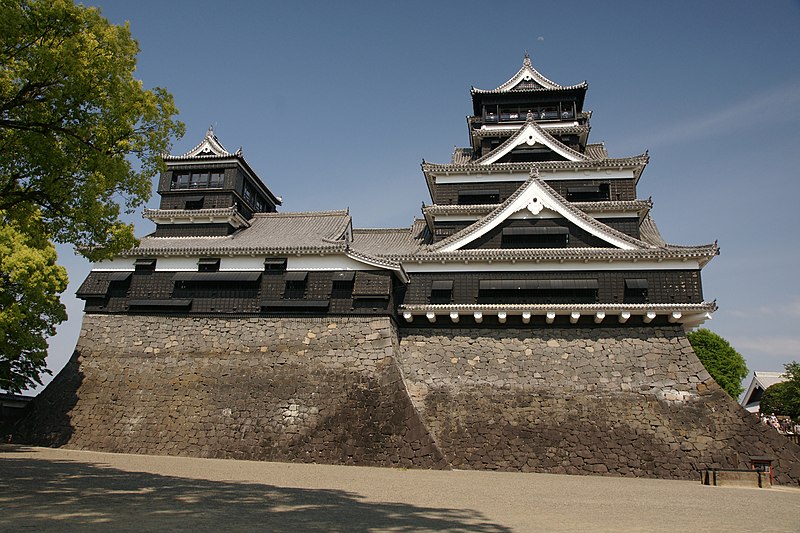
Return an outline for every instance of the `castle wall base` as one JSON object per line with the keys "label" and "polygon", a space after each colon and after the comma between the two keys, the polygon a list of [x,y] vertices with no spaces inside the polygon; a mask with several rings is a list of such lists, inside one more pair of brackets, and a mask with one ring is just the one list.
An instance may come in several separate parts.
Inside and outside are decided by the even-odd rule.
{"label": "castle wall base", "polygon": [[524,329],[397,329],[389,318],[190,318],[87,314],[73,360],[32,404],[29,415],[18,427],[18,436],[30,443],[117,452],[263,460],[431,468],[463,468],[696,479],[705,468],[749,468],[749,456],[772,456],[778,483],[800,483],[800,447],[762,425],[721,390],[702,367],[679,327]]}

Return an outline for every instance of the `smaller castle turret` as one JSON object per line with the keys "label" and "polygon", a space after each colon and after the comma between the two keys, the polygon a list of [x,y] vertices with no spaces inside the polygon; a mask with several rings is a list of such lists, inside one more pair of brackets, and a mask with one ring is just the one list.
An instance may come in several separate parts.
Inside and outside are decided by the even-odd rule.
{"label": "smaller castle turret", "polygon": [[167,168],[160,178],[157,191],[161,198],[159,209],[145,210],[144,217],[156,222],[157,228],[154,236],[218,236],[230,234],[247,225],[255,213],[275,213],[282,200],[274,195],[247,163],[240,148],[234,153],[228,152],[220,142],[210,127],[202,141],[183,155],[163,157]]}

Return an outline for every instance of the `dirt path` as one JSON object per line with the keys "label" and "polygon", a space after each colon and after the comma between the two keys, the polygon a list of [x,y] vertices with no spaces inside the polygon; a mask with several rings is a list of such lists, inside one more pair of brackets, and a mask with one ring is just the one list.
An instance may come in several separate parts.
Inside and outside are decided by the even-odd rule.
{"label": "dirt path", "polygon": [[800,531],[800,490],[787,488],[755,489],[705,487],[696,482],[489,472],[407,470],[112,454],[55,449],[0,446],[0,531],[162,531],[166,530],[215,531],[466,531],[489,532],[516,531]]}

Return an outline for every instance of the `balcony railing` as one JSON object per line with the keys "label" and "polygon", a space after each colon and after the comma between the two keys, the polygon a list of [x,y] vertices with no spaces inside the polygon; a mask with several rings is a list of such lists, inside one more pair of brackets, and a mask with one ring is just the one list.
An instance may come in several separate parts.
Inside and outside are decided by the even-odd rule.
{"label": "balcony railing", "polygon": [[[570,120],[575,118],[575,113],[570,110],[564,110],[560,111],[556,109],[549,109],[533,109],[530,111],[536,121],[549,121]],[[523,122],[527,119],[528,111],[523,112],[518,112],[485,113],[483,117],[484,123]]]}

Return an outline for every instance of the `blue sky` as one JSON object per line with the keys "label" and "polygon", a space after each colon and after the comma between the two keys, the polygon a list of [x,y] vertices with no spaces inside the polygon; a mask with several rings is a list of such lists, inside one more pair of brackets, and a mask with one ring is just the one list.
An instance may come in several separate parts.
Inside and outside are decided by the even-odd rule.
{"label": "blue sky", "polygon": [[[228,150],[243,148],[246,159],[273,191],[284,198],[284,211],[350,208],[356,227],[401,227],[410,225],[422,202],[430,202],[419,166],[422,160],[447,163],[454,146],[468,145],[465,117],[470,111],[469,87],[494,88],[516,72],[527,49],[538,71],[560,84],[590,83],[585,107],[594,111],[590,141],[603,141],[613,158],[649,152],[652,159],[639,184],[639,198],[654,197],[653,215],[667,241],[681,245],[719,241],[723,253],[703,270],[705,299],[716,299],[720,309],[706,326],[727,338],[745,357],[751,370],[782,370],[783,363],[800,359],[800,285],[797,278],[800,183],[797,153],[800,143],[800,5],[797,1],[615,2],[374,2],[245,2],[109,0],[93,2],[114,24],[128,21],[141,49],[137,74],[147,87],[165,86],[174,96],[188,133],[175,141],[172,153],[181,154],[199,142],[210,124]],[[83,304],[72,296],[91,267],[62,246],[59,260],[68,267],[72,283],[64,297],[70,317],[51,341],[49,365],[55,372],[65,364],[77,340]],[[154,228],[137,213],[130,217],[141,236]]]}

